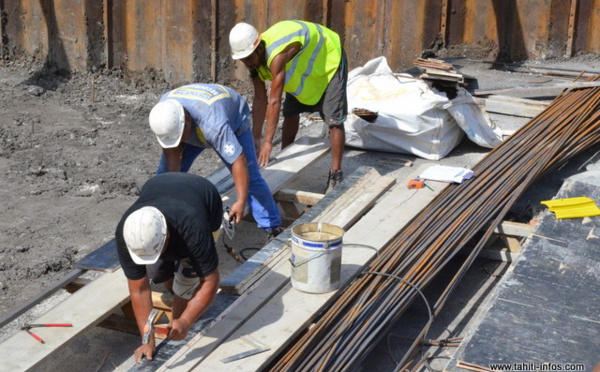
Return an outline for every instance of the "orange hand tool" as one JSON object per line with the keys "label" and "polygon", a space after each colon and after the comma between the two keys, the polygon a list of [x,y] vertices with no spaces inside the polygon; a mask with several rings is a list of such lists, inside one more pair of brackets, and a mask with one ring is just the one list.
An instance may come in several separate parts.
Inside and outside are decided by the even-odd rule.
{"label": "orange hand tool", "polygon": [[420,178],[417,178],[409,180],[408,184],[408,188],[413,189],[419,189],[424,187],[424,180],[418,179]]}

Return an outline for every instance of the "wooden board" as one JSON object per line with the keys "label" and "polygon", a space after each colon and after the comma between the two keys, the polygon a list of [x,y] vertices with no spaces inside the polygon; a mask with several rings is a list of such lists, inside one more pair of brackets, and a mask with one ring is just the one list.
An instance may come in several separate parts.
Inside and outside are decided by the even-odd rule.
{"label": "wooden board", "polygon": [[550,104],[544,101],[497,95],[493,95],[486,98],[480,98],[474,97],[475,101],[476,102],[484,107],[487,112],[492,113],[496,113],[521,117],[532,118],[536,116]]}
{"label": "wooden board", "polygon": [[506,94],[511,93],[529,96],[555,96],[565,89],[578,89],[583,88],[598,87],[600,86],[600,82],[570,82],[566,83],[545,84],[521,86],[506,89],[488,90],[477,90],[472,94],[476,96],[496,94]]}
{"label": "wooden board", "polygon": [[[284,185],[290,181],[303,169],[310,166],[327,154],[330,150],[330,146],[329,141],[321,138],[302,137],[297,140],[291,145],[282,150],[268,166],[261,169],[261,174],[269,186],[271,193],[275,193],[284,187]],[[231,206],[237,199],[235,187],[226,193],[223,197],[224,204]]]}
{"label": "wooden board", "polygon": [[[203,333],[197,336],[161,367],[160,371],[188,371],[197,366],[205,370],[258,370],[260,366],[285,345],[291,337],[301,330],[323,307],[335,292],[319,295],[310,295],[294,290],[289,283],[290,265],[283,259],[271,272],[238,299],[223,317],[214,323]],[[350,280],[376,253],[373,249],[356,246],[351,247],[352,244],[365,244],[375,248],[386,244],[442,189],[445,184],[434,182],[436,192],[427,189],[411,190],[406,187],[403,179],[392,190],[385,194],[369,212],[344,234],[344,247],[342,274],[344,282]],[[260,341],[268,345],[273,350],[224,365],[220,359],[242,351],[246,344],[235,344],[243,334],[251,334]],[[415,177],[426,168],[420,167],[407,179]]]}
{"label": "wooden board", "polygon": [[120,267],[120,263],[118,257],[115,238],[90,253],[73,265],[76,268],[87,270],[96,270],[104,272],[113,272]]}
{"label": "wooden board", "polygon": [[[180,360],[175,362],[177,366],[188,363],[195,363],[187,357],[192,354],[195,358],[198,353],[206,355],[238,327],[240,323],[257,311],[276,293],[289,282],[289,270],[284,272],[284,276],[278,271],[283,266],[289,266],[281,263],[287,262],[289,255],[289,245],[287,240],[279,242],[280,247],[275,256],[276,260],[269,261],[269,265],[261,275],[253,275],[260,280],[251,281],[250,286],[242,296],[209,328],[194,338],[203,341],[212,340],[198,350],[190,351],[195,348],[193,340],[177,354],[173,358]],[[334,210],[346,199],[344,195],[350,200],[356,199],[356,188],[348,187],[348,182],[353,182],[352,186],[360,185],[366,186],[364,182],[355,182],[362,180],[371,180],[370,184],[373,186],[373,177],[377,172],[367,167],[361,167],[330,193],[325,196],[304,218],[312,218],[308,222],[314,220],[326,221],[317,218],[323,218],[329,214],[330,204]],[[375,182],[380,182],[389,188],[396,180],[389,177],[377,176]],[[341,220],[337,220],[344,227],[355,218],[351,217],[345,223]],[[334,194],[342,191],[346,186],[346,191],[340,196]],[[329,197],[339,203],[331,203]],[[166,367],[162,368],[180,368],[175,366]],[[373,195],[373,200],[377,199],[378,195]],[[325,208],[321,208],[323,204],[328,206]],[[364,203],[364,200],[356,203]],[[352,181],[353,177],[357,180]]]}
{"label": "wooden board", "polygon": [[39,364],[45,359],[60,349],[72,338],[97,324],[115,310],[127,302],[129,298],[126,280],[123,271],[119,269],[111,273],[106,273],[85,286],[85,290],[78,291],[31,323],[72,323],[73,327],[34,328],[34,332],[44,340],[45,344],[40,343],[24,331],[19,331],[0,344],[0,354],[5,356],[2,363],[2,369],[8,371],[25,371]]}
{"label": "wooden board", "polygon": [[[323,294],[310,294],[296,290],[288,282],[269,302],[264,305],[215,350],[196,366],[192,371],[211,370],[228,370],[251,371],[260,370],[312,322],[314,318],[334,300],[335,292]],[[379,202],[367,215],[348,230],[344,237],[344,249],[342,257],[342,287],[354,279],[371,260],[376,256],[377,252],[393,239],[401,229],[406,224],[443,188],[443,184],[435,183],[433,193],[430,189],[410,190],[403,185],[398,185]],[[241,337],[248,334],[267,345],[271,350],[226,365],[221,362],[222,359],[243,350],[246,346]],[[290,265],[282,264],[277,269],[278,275],[290,275]]]}
{"label": "wooden board", "polygon": [[[390,177],[381,177],[375,170],[368,167],[361,167],[313,207],[310,212],[298,219],[295,223],[304,223],[314,221],[332,223],[345,229],[362,216],[365,210],[371,207],[378,197],[395,183],[395,179]],[[278,256],[291,237],[290,229],[288,228],[273,241],[268,244],[221,283],[221,287],[226,293],[241,294],[263,275],[270,270],[271,265],[284,258]]]}
{"label": "wooden board", "polygon": [[[329,152],[330,148],[327,140],[303,137],[278,154],[271,164],[260,170],[273,194],[278,191],[302,169],[311,165]],[[113,272],[120,267],[115,241],[114,239],[95,250],[74,264],[75,268],[87,270],[96,270],[106,272]],[[219,191],[223,196],[223,200],[230,205],[234,203],[237,198],[230,173],[226,167],[222,167],[207,178],[217,186]]]}

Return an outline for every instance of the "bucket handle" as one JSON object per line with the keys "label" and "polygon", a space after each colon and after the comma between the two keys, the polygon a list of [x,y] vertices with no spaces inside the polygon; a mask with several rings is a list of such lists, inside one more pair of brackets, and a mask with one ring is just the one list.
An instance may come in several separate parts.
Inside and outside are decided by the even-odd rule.
{"label": "bucket handle", "polygon": [[290,258],[289,259],[290,262],[293,267],[296,268],[303,265],[312,260],[318,258],[327,253],[328,252],[320,252],[309,257],[296,263]]}

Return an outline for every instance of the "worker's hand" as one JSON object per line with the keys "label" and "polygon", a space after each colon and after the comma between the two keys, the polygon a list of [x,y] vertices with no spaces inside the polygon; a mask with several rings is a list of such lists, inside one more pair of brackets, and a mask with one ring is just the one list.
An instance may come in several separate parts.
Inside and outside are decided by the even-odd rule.
{"label": "worker's hand", "polygon": [[235,221],[235,223],[240,223],[243,216],[245,205],[244,201],[237,200],[231,207],[229,214],[230,218],[233,218],[233,221]]}
{"label": "worker's hand", "polygon": [[265,140],[262,145],[260,152],[258,156],[258,164],[260,167],[265,166],[269,163],[271,153],[272,149],[272,143],[266,142]]}
{"label": "worker's hand", "polygon": [[259,139],[255,138],[254,137],[254,142],[255,150],[257,154],[260,152],[261,144],[261,137],[257,138]]}
{"label": "worker's hand", "polygon": [[153,360],[153,357],[155,353],[155,344],[153,339],[151,342],[147,344],[143,344],[135,350],[134,354],[135,356],[135,361],[136,363],[140,361],[144,356],[149,360]]}
{"label": "worker's hand", "polygon": [[169,325],[170,330],[169,335],[170,340],[178,341],[183,340],[187,336],[190,327],[190,323],[180,317],[179,319],[175,319],[170,322]]}

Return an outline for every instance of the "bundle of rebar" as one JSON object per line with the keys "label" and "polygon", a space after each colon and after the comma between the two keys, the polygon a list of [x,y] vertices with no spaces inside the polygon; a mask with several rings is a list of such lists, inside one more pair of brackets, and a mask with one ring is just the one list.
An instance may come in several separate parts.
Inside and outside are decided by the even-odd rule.
{"label": "bundle of rebar", "polygon": [[590,149],[600,141],[600,88],[587,88],[562,92],[546,109],[516,132],[473,167],[474,177],[460,184],[449,185],[389,243],[356,280],[352,282],[312,326],[267,368],[274,371],[348,371],[356,368],[415,299],[422,295],[422,290],[468,242],[476,242],[472,252],[468,255],[444,292],[430,309],[430,321],[441,309],[452,291],[510,209],[527,188],[548,171],[555,169],[577,154]]}

